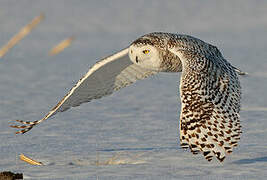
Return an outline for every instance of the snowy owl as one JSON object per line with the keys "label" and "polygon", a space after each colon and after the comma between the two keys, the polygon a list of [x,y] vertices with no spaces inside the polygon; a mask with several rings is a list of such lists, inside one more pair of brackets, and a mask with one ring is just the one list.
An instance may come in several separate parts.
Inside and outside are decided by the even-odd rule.
{"label": "snowy owl", "polygon": [[57,113],[65,111],[72,107],[78,106],[83,103],[108,95],[139,80],[143,79],[161,72],[181,72],[180,91],[181,104],[180,123],[180,143],[182,148],[189,148],[193,154],[202,153],[209,162],[214,156],[220,161],[224,161],[226,154],[232,153],[233,147],[237,146],[237,142],[240,140],[241,128],[239,115],[240,107],[241,89],[238,74],[242,75],[244,73],[230,64],[222,55],[218,49],[214,46],[194,37],[187,35],[156,32],[144,35],[133,42],[126,48],[116,53],[101,60],[91,67],[89,70],[53,109],[48,112],[42,120],[32,121],[27,121],[17,120],[21,125],[13,125],[10,127],[22,129],[16,133],[24,134],[32,129],[35,125],[39,124]]}

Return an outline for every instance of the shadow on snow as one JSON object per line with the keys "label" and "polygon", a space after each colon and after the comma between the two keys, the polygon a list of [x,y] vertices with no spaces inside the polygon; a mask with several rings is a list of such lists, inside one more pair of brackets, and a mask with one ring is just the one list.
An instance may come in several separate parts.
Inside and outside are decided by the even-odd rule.
{"label": "shadow on snow", "polygon": [[232,162],[235,164],[250,164],[260,162],[267,162],[267,156],[265,156],[263,157],[254,158],[248,159],[243,159],[236,161]]}

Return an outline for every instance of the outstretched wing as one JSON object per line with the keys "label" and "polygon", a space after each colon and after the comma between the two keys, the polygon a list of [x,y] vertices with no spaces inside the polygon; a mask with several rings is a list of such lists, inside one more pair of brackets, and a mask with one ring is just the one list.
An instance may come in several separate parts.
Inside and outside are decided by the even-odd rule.
{"label": "outstretched wing", "polygon": [[147,77],[157,73],[156,71],[152,71],[144,69],[132,63],[129,58],[128,53],[128,47],[116,53],[101,60],[91,67],[89,70],[77,83],[54,108],[45,115],[45,117],[40,120],[34,121],[33,122],[16,120],[24,125],[13,125],[10,127],[19,128],[23,129],[15,133],[25,133],[31,129],[36,125],[56,114],[56,113],[65,111],[72,107],[78,106],[83,103],[88,102],[94,99],[97,99],[110,94],[139,80]]}
{"label": "outstretched wing", "polygon": [[241,89],[238,77],[234,68],[224,59],[214,53],[207,54],[199,52],[190,51],[173,47],[172,52],[180,58],[182,62],[183,68],[180,85],[180,93],[182,102],[180,120],[180,142],[182,147],[186,148],[190,148],[194,155],[201,151],[209,162],[215,156],[218,160],[223,161],[227,153],[231,153],[234,147],[240,139],[241,129],[239,117]]}

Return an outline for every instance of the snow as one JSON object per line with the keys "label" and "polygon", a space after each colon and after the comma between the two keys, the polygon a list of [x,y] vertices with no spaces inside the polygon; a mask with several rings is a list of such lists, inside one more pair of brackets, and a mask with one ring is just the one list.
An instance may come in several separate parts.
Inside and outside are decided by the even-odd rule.
{"label": "snow", "polygon": [[[149,0],[125,1],[121,0],[107,1],[59,0],[55,1],[27,0],[22,1],[2,0],[0,8],[0,46],[4,45],[9,39],[36,16],[43,12],[46,16],[44,21],[0,60],[0,162],[0,171],[23,172],[25,179],[114,179],[118,180],[139,179],[151,180],[160,179],[265,179],[267,172],[267,125],[266,121],[267,113],[267,71],[266,31],[267,25],[267,2],[263,0],[255,1],[251,0],[221,1],[217,0],[195,1],[155,1]],[[224,55],[232,64],[249,73],[248,77],[240,77],[242,88],[242,106],[241,117],[243,133],[238,147],[222,164],[216,161],[208,162],[200,155],[193,156],[190,152],[180,149],[178,139],[178,124],[180,109],[180,104],[178,91],[180,75],[163,73],[133,85],[109,96],[56,115],[24,135],[14,135],[14,129],[8,127],[14,119],[37,120],[49,111],[96,61],[125,47],[135,39],[146,33],[155,31],[174,32],[189,34],[218,46]],[[69,36],[76,36],[73,44],[58,55],[51,57],[47,54],[53,46]],[[20,152],[47,165],[44,166],[32,166],[18,159]],[[109,160],[122,153],[121,159],[115,159],[113,164]],[[101,164],[96,164],[97,159]]]}

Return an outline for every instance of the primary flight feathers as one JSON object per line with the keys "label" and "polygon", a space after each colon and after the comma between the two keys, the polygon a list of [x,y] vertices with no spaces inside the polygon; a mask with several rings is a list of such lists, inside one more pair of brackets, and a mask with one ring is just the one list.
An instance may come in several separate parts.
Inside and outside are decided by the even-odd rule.
{"label": "primary flight feathers", "polygon": [[91,67],[89,70],[76,84],[58,103],[55,107],[50,110],[42,119],[35,121],[27,121],[15,120],[25,125],[20,126],[14,125],[10,126],[15,128],[19,128],[23,129],[15,133],[26,133],[36,125],[54,115],[58,112],[62,112],[67,110],[72,107],[78,106],[83,103],[88,102],[94,99],[98,99],[104,96],[112,94],[112,93],[137,81],[138,80],[143,79],[157,73],[156,71],[146,70],[131,62],[128,55],[128,47],[116,53],[101,60]]}

